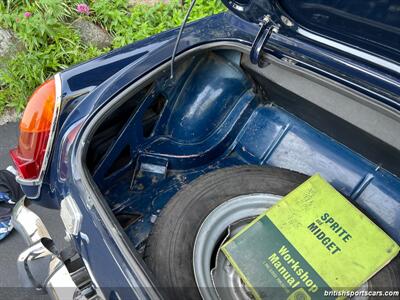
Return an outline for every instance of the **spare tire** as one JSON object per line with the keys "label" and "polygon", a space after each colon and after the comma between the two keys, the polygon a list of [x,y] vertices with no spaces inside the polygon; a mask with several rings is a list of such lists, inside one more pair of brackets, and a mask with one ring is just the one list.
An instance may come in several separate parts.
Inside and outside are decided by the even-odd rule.
{"label": "spare tire", "polygon": [[[226,234],[226,228],[221,232],[221,226],[229,227],[232,220],[237,223],[236,219],[229,220],[230,215],[236,215],[228,210],[235,212],[241,204],[243,210],[254,217],[272,205],[281,197],[286,195],[306,180],[308,176],[289,170],[270,167],[248,166],[241,166],[222,169],[203,175],[183,188],[170,200],[157,219],[147,243],[145,254],[145,261],[156,277],[160,288],[169,299],[190,299],[213,298],[217,295],[212,285],[213,280],[210,274],[212,265],[216,265],[216,250],[211,249],[209,243],[214,244],[214,248],[218,248]],[[373,278],[376,283],[386,282],[386,289],[389,282],[394,291],[400,284],[398,276],[390,268],[398,268],[398,259],[396,264],[391,263],[386,270],[380,272]],[[227,206],[226,214],[214,220],[216,226],[209,222],[210,226],[206,229],[202,228],[203,223],[211,213],[223,210]],[[208,253],[212,250],[214,256],[210,259],[210,254],[197,249],[207,249]],[[201,265],[209,266],[208,270],[201,271]],[[238,291],[234,291],[235,297],[239,298]],[[376,288],[377,284],[368,285]],[[200,239],[204,245],[200,246]],[[202,234],[205,238],[199,238]]]}

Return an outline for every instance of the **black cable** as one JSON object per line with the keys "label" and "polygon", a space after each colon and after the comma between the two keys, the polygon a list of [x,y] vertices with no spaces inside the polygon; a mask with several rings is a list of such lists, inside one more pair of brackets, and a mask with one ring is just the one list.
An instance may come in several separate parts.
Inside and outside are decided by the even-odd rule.
{"label": "black cable", "polygon": [[177,50],[181,36],[188,19],[193,8],[196,2],[196,0],[192,0],[188,10],[186,14],[177,36],[176,42],[173,50],[171,62],[171,73],[170,78],[173,79],[174,77],[174,63]]}

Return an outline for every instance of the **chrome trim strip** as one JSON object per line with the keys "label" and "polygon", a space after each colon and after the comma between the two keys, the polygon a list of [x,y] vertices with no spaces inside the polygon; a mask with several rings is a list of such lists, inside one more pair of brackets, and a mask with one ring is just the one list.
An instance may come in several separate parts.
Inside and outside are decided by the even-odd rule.
{"label": "chrome trim strip", "polygon": [[51,129],[50,130],[48,142],[46,148],[45,154],[41,168],[38,178],[34,179],[24,179],[19,174],[16,178],[17,182],[22,185],[31,186],[39,186],[38,193],[36,199],[40,194],[40,190],[44,175],[46,171],[54,140],[60,111],[62,97],[61,82],[60,73],[54,74],[56,93],[56,97]]}
{"label": "chrome trim strip", "polygon": [[322,43],[337,49],[351,54],[362,58],[374,64],[383,66],[388,69],[395,71],[400,74],[400,66],[397,64],[385,59],[381,58],[377,56],[355,48],[346,45],[324,37],[310,32],[301,28],[297,28],[297,32],[302,35],[317,42]]}

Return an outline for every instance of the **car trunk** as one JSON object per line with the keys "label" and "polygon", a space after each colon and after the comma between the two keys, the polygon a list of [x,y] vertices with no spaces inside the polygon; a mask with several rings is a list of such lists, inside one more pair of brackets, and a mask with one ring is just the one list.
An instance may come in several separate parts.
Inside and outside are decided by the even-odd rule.
{"label": "car trunk", "polygon": [[175,76],[171,80],[168,67],[163,68],[143,87],[126,92],[102,118],[92,136],[86,159],[86,165],[96,185],[132,244],[140,253],[144,253],[147,239],[158,216],[170,199],[183,187],[201,175],[223,167],[248,164],[281,167],[309,175],[319,173],[399,243],[400,186],[399,141],[400,124],[398,114],[357,93],[316,75],[300,69],[291,61],[279,61],[270,56],[268,66],[260,68],[250,63],[246,49],[214,49],[201,52],[193,52],[177,60]]}

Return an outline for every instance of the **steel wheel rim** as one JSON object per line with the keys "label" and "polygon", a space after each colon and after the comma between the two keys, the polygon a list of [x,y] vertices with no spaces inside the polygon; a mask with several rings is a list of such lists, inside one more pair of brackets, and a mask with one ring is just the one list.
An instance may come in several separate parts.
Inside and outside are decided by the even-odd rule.
{"label": "steel wheel rim", "polygon": [[[235,197],[223,203],[213,210],[205,219],[199,229],[195,241],[193,255],[193,267],[196,283],[203,299],[221,299],[215,288],[211,271],[211,261],[215,252],[215,248],[228,228],[233,224],[245,219],[252,218],[257,216],[276,203],[282,196],[270,194],[251,194]],[[243,298],[247,293],[244,286],[230,290],[226,288],[227,292],[234,292],[229,296],[238,299],[246,299],[247,297]],[[238,282],[236,278],[232,278],[232,282]]]}
{"label": "steel wheel rim", "polygon": [[[229,200],[216,207],[204,220],[199,229],[195,240],[193,252],[193,270],[197,286],[203,299],[252,299],[252,297],[248,297],[249,292],[245,286],[238,281],[238,275],[232,275],[234,272],[232,267],[232,273],[228,272],[233,278],[225,278],[224,283],[228,285],[234,284],[236,288],[225,288],[223,295],[216,285],[211,274],[211,261],[215,248],[223,235],[231,225],[247,219],[256,217],[275,204],[282,196],[270,194],[250,194],[236,197]],[[216,261],[224,269],[230,264],[222,253],[217,253]],[[357,291],[369,291],[369,285],[367,281]],[[359,300],[365,300],[369,298],[364,296],[357,296],[352,299]],[[236,232],[232,232],[232,236],[241,229],[236,227]]]}

